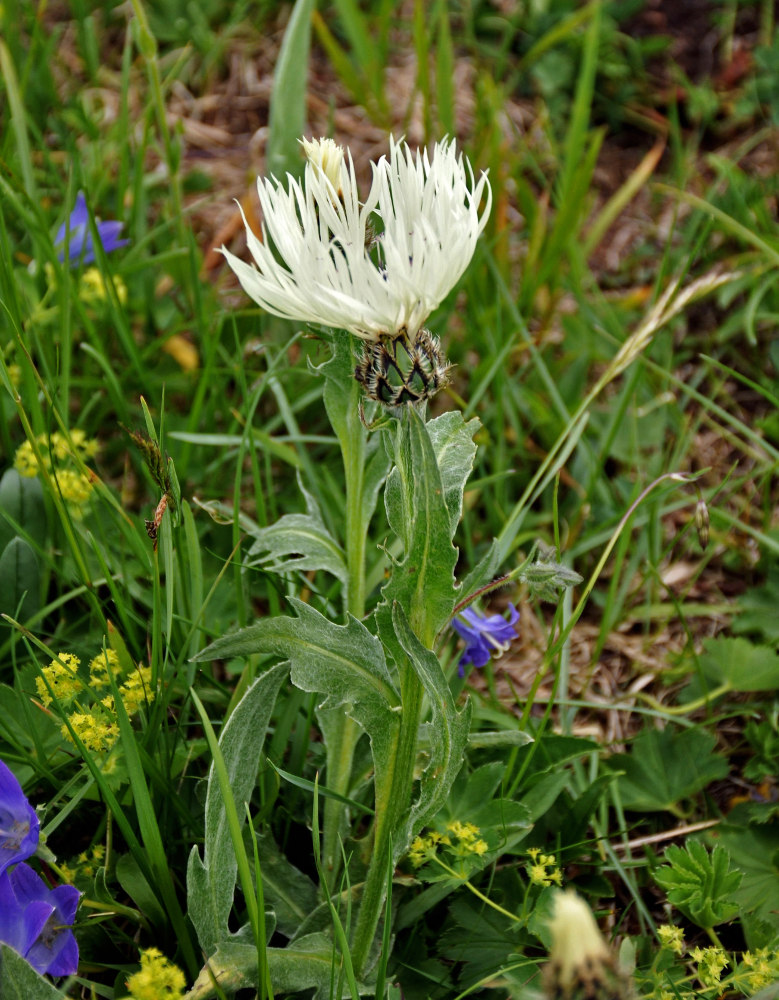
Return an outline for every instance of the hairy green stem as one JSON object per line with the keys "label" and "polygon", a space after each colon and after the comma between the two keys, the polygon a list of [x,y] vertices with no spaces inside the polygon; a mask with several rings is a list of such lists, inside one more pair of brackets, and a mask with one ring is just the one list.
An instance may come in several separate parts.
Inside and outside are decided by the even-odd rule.
{"label": "hairy green stem", "polygon": [[[353,363],[349,345],[336,342],[333,359],[325,368],[326,383],[325,402],[329,418],[340,444],[345,475],[346,511],[345,538],[344,542],[348,576],[345,598],[345,612],[361,620],[365,610],[365,561],[367,534],[364,513],[364,489],[366,450],[366,432],[359,419],[360,387],[352,376]],[[327,747],[327,787],[341,795],[348,796],[355,747],[362,731],[357,722],[342,712],[337,724],[339,730]],[[322,866],[331,876],[330,892],[334,890],[341,859],[340,830],[346,805],[337,799],[326,798],[324,808]]]}
{"label": "hairy green stem", "polygon": [[423,697],[423,687],[409,662],[402,667],[401,686],[402,711],[397,737],[394,745],[392,766],[388,770],[383,787],[377,786],[375,792],[376,821],[372,856],[364,886],[352,948],[352,961],[358,977],[364,974],[384,904],[388,868],[396,863],[393,851],[404,847],[398,844],[394,835],[400,826],[411,802],[417,749],[418,729]]}

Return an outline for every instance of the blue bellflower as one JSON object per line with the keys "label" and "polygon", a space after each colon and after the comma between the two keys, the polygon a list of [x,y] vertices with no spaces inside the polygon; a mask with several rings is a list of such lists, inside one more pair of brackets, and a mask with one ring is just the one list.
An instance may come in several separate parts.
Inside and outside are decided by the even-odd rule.
{"label": "blue bellflower", "polygon": [[0,940],[14,948],[38,973],[56,976],[74,975],[78,966],[78,946],[71,929],[78,905],[80,892],[72,886],[62,885],[50,890],[40,877],[26,864],[22,862],[0,876]]}
{"label": "blue bellflower", "polygon": [[500,615],[485,616],[473,608],[468,608],[461,612],[462,621],[457,618],[452,620],[452,626],[465,641],[466,645],[459,662],[458,671],[460,676],[464,676],[464,667],[470,663],[477,668],[483,667],[493,655],[497,657],[506,651],[516,635],[515,624],[519,618],[519,613],[513,604],[508,604],[509,618],[505,619]]}
{"label": "blue bellflower", "polygon": [[0,760],[0,875],[10,866],[31,856],[36,851],[39,838],[39,821],[35,811],[26,798],[18,781],[10,769]]}
{"label": "blue bellflower", "polygon": [[[60,247],[57,258],[62,262],[65,258],[65,242],[67,233],[67,253],[70,266],[76,266],[81,263],[88,264],[95,260],[95,248],[92,234],[89,225],[89,217],[84,192],[78,192],[75,206],[68,220],[60,226],[55,238],[55,246]],[[99,240],[106,255],[127,244],[128,240],[119,239],[123,226],[122,222],[110,220],[96,223]]]}

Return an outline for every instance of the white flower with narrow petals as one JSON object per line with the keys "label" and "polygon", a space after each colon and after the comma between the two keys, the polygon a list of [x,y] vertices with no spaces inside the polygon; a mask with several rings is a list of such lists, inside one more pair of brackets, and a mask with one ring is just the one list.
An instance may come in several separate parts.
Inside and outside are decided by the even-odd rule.
{"label": "white flower with narrow petals", "polygon": [[402,335],[412,341],[427,318],[453,288],[470,261],[491,207],[491,190],[485,173],[476,182],[469,164],[456,152],[454,141],[438,142],[432,153],[412,153],[407,145],[390,140],[390,154],[374,165],[372,186],[364,204],[359,199],[352,159],[327,140],[302,143],[308,158],[301,182],[288,175],[286,184],[274,179],[257,180],[263,219],[262,241],[246,226],[248,245],[255,267],[242,261],[223,247],[222,251],[247,294],[267,311],[288,319],[344,329],[371,343]]}

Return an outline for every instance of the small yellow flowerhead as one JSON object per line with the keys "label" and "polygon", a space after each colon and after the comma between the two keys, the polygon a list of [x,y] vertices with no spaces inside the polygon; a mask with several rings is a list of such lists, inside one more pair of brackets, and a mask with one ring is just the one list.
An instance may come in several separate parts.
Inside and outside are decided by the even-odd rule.
{"label": "small yellow flowerhead", "polygon": [[[49,442],[50,449],[55,458],[59,461],[63,461],[71,457],[72,451],[67,438],[57,431],[51,434]],[[45,447],[46,443],[45,439],[39,439],[39,442]]]}
{"label": "small yellow flowerhead", "polygon": [[109,673],[115,676],[119,673],[120,667],[118,654],[112,649],[107,649],[99,654],[91,660],[89,665],[90,683],[92,688],[100,689],[108,686],[109,682]]}
{"label": "small yellow flowerhead", "polygon": [[81,428],[75,428],[70,431],[70,438],[72,447],[85,459],[89,459],[94,458],[99,449],[99,443],[97,439],[93,439],[87,438],[86,434]]}
{"label": "small yellow flowerhead", "polygon": [[700,982],[706,988],[713,988],[719,985],[722,972],[729,963],[728,957],[721,948],[713,947],[708,947],[704,949],[696,948],[689,953],[692,960],[698,964],[697,975]]}
{"label": "small yellow flowerhead", "polygon": [[154,693],[151,687],[151,667],[139,665],[136,669],[130,672],[120,688],[120,694],[128,715],[134,715],[146,704],[154,699]]}
{"label": "small yellow flowerhead", "polygon": [[[107,301],[108,295],[107,282],[101,271],[96,267],[89,267],[82,276],[79,285],[79,297],[87,306]],[[127,298],[127,288],[123,280],[118,276],[114,276],[113,283],[119,303],[124,304]]]}
{"label": "small yellow flowerhead", "polygon": [[540,848],[530,848],[527,852],[532,862],[527,869],[530,884],[547,887],[555,884],[560,886],[562,882],[562,873],[558,867],[555,855],[541,853]]}
{"label": "small yellow flowerhead", "polygon": [[41,701],[46,707],[50,706],[55,698],[61,704],[66,704],[75,698],[83,686],[78,677],[79,658],[72,654],[59,652],[57,660],[52,660],[49,665],[42,669],[42,677],[36,677],[36,687]]}
{"label": "small yellow flowerhead", "polygon": [[669,950],[678,955],[682,955],[684,951],[684,941],[682,928],[667,924],[657,926],[657,932],[660,943],[663,949]]}
{"label": "small yellow flowerhead", "polygon": [[744,980],[750,992],[754,993],[766,986],[779,981],[779,951],[770,952],[766,947],[752,952],[743,952],[741,973],[744,974]]}
{"label": "small yellow flowerhead", "polygon": [[[119,735],[118,724],[100,707],[95,707],[91,713],[81,712],[76,712],[69,715],[68,720],[72,729],[88,750],[97,753],[105,753],[112,749]],[[73,740],[68,725],[63,724],[61,728],[62,735],[67,739]]]}
{"label": "small yellow flowerhead", "polygon": [[92,491],[92,484],[89,478],[71,469],[64,469],[56,473],[56,480],[63,499],[77,508],[82,507],[88,500]]}
{"label": "small yellow flowerhead", "polygon": [[150,948],[141,952],[141,969],[128,978],[126,986],[130,994],[128,1000],[178,1000],[182,997],[186,984],[184,974],[175,964],[171,962],[156,948]]}
{"label": "small yellow flowerhead", "polygon": [[33,478],[37,476],[39,471],[39,465],[30,441],[24,441],[19,447],[16,452],[14,460],[14,467],[20,476],[27,478]]}

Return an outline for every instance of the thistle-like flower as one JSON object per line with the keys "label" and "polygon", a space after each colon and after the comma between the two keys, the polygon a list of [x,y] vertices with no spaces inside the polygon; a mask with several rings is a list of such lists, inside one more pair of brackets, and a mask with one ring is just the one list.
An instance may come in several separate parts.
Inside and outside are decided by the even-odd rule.
{"label": "thistle-like flower", "polygon": [[367,343],[355,374],[370,396],[390,405],[426,398],[445,383],[447,367],[436,338],[422,327],[426,319],[456,284],[470,261],[491,207],[491,190],[485,173],[475,182],[470,165],[456,151],[453,140],[437,143],[432,153],[413,153],[406,144],[390,140],[390,154],[374,164],[371,188],[364,202],[360,202],[352,158],[330,140],[303,141],[307,161],[302,180],[258,179],[258,192],[264,220],[261,241],[246,224],[247,242],[256,267],[242,261],[222,246],[221,250],[248,295],[269,312],[285,318],[346,330]]}

